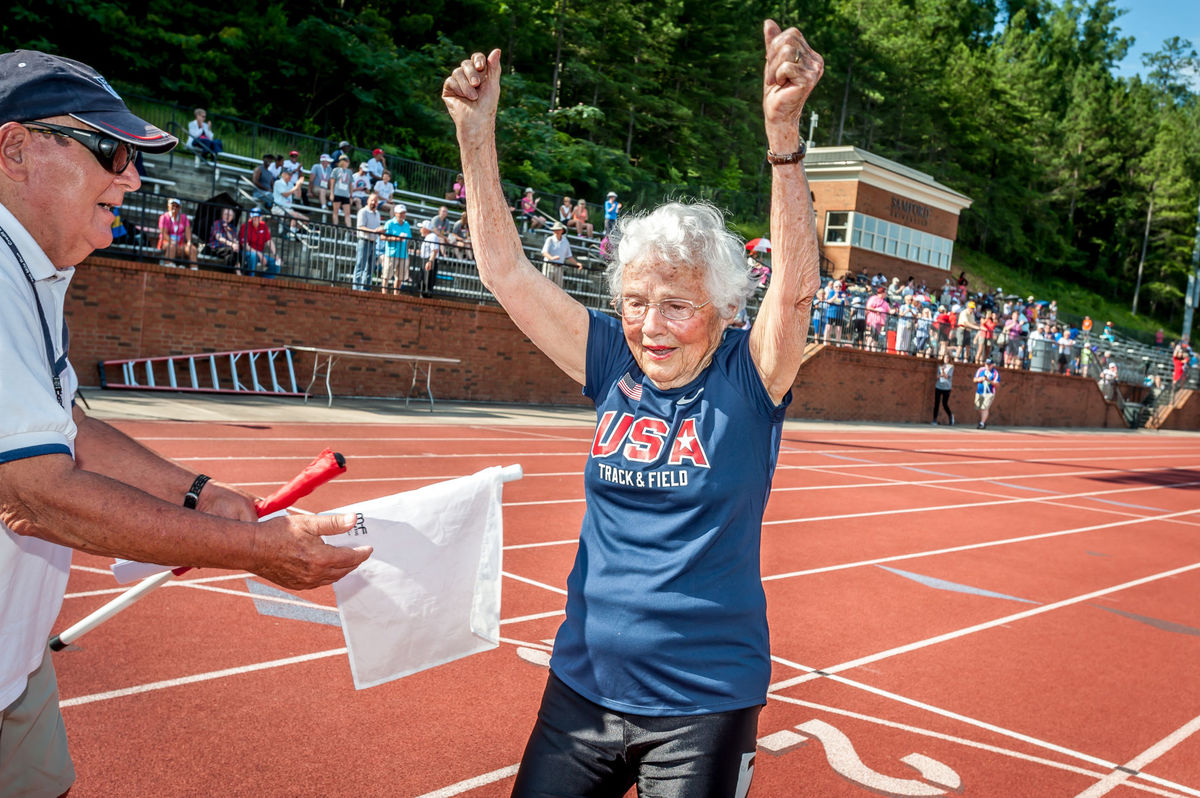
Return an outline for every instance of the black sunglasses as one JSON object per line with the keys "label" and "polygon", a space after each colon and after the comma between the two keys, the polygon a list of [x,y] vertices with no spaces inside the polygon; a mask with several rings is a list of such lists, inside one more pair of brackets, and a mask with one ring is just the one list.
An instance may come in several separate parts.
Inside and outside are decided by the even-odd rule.
{"label": "black sunglasses", "polygon": [[123,173],[135,156],[136,148],[129,144],[93,131],[42,122],[22,123],[28,129],[42,131],[68,138],[80,143],[92,153],[102,167],[116,175]]}

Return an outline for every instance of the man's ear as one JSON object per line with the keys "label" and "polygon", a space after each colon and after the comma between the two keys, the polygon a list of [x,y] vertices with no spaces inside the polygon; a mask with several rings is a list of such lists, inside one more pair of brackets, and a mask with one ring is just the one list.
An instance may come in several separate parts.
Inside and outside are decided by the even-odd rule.
{"label": "man's ear", "polygon": [[29,147],[32,141],[30,133],[27,128],[16,122],[8,122],[0,126],[0,173],[10,181],[23,183],[29,180]]}

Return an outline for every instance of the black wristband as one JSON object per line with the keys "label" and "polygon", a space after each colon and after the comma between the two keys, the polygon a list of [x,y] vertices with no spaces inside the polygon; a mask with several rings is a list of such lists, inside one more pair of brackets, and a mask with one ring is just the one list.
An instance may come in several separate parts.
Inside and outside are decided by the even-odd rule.
{"label": "black wristband", "polygon": [[185,496],[183,503],[184,508],[195,509],[198,501],[199,495],[203,488],[211,478],[203,474],[199,474],[195,479]]}

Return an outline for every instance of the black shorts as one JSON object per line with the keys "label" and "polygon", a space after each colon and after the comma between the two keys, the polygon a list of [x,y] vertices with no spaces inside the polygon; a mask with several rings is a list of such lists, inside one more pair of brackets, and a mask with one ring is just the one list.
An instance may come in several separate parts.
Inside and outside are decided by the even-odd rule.
{"label": "black shorts", "polygon": [[742,798],[747,794],[753,774],[759,706],[711,714],[661,717],[615,713],[582,697],[551,673],[545,689],[536,723],[526,747],[511,795],[520,798],[551,796],[623,796],[632,785],[638,785],[638,794],[667,798],[702,795]]}

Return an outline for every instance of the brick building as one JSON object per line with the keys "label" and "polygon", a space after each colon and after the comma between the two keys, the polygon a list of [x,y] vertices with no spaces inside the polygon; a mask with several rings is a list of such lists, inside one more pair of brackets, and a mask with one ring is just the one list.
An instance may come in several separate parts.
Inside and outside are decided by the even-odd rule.
{"label": "brick building", "polygon": [[871,273],[882,272],[889,277],[898,276],[903,281],[910,275],[938,287],[950,272],[959,215],[973,200],[918,171],[853,146],[837,147],[817,147],[809,149],[804,163],[813,194],[823,258],[822,269],[834,276],[860,272],[864,267]]}

